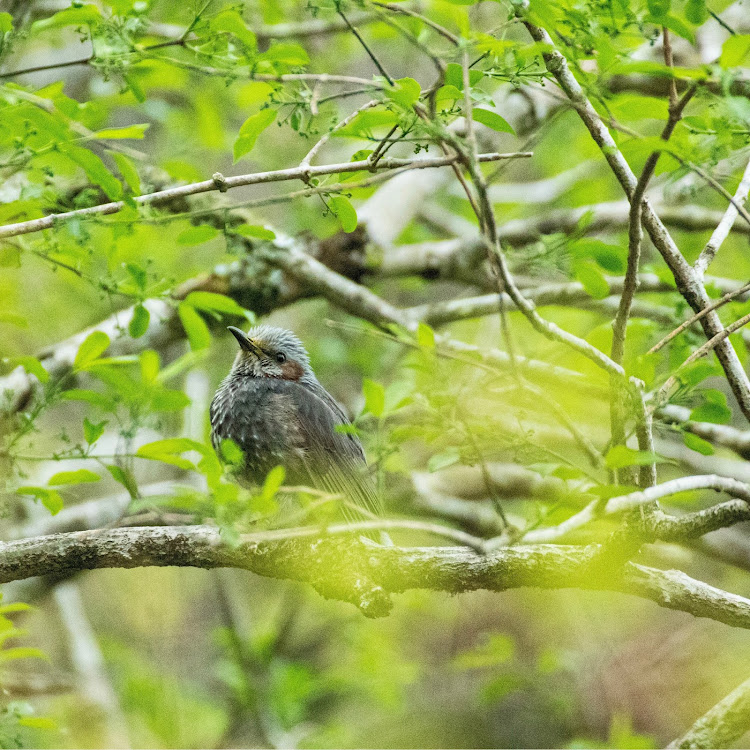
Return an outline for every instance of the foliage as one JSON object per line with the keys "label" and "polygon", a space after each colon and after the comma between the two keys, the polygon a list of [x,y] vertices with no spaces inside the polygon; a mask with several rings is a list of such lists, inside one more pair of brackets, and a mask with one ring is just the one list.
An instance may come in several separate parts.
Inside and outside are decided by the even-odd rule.
{"label": "foliage", "polygon": [[[341,498],[313,488],[288,488],[282,466],[252,489],[235,481],[243,453],[228,441],[215,452],[208,439],[207,403],[235,354],[223,330],[271,315],[304,339],[319,378],[356,418],[345,430],[361,437],[392,520],[434,521],[504,546],[529,543],[540,533],[573,544],[627,542],[639,519],[607,511],[608,501],[660,481],[705,473],[748,476],[731,451],[747,458],[746,339],[740,323],[750,308],[741,285],[750,275],[743,171],[750,155],[750,29],[727,0],[531,0],[527,3],[445,0],[387,5],[369,0],[271,0],[165,3],[104,0],[56,8],[19,3],[0,15],[0,326],[4,372],[0,388],[0,478],[5,497],[3,538],[16,538],[23,522],[64,518],[84,501],[122,496],[128,523],[214,525],[234,550],[246,534],[339,524]],[[284,594],[255,580],[233,593],[222,578],[190,578],[201,597],[180,590],[149,606],[151,592],[121,579],[85,590],[133,743],[158,746],[469,746],[651,747],[671,740],[732,685],[718,659],[704,685],[656,716],[643,707],[665,692],[650,683],[605,707],[585,661],[599,658],[610,627],[624,644],[671,630],[673,621],[603,594],[595,618],[575,624],[564,607],[586,610],[586,598],[544,600],[531,593],[456,601],[417,591],[399,599],[396,615],[376,625],[309,593]],[[676,250],[642,234],[625,199],[617,158],[642,179]],[[680,546],[676,565],[722,588],[744,591],[746,575],[710,565],[690,546]],[[28,744],[26,729],[45,725],[24,701],[8,701],[0,717],[0,745]],[[665,508],[687,514],[716,504],[705,488],[664,497]],[[725,214],[732,221],[706,277],[691,269]],[[161,637],[179,639],[184,652],[164,671],[147,653]],[[437,544],[427,528],[393,531],[399,546]],[[140,617],[133,644],[108,605]],[[702,659],[694,655],[664,669],[678,683]],[[677,326],[710,302],[717,310],[665,340]],[[24,647],[0,649],[0,661],[41,655]],[[626,301],[636,255],[641,286],[631,307]],[[716,630],[716,652],[734,655],[737,643]],[[51,701],[49,713],[71,723],[63,702]],[[560,78],[564,69],[581,92],[577,101]],[[0,614],[5,639],[21,634],[4,615]],[[713,338],[718,328],[736,324],[726,341]],[[312,254],[330,274],[299,262]],[[249,625],[234,612],[250,599]],[[602,667],[607,686],[622,664]],[[749,665],[732,657],[733,678]],[[590,137],[604,125],[612,143]],[[45,611],[50,641],[61,640]],[[182,623],[161,632],[162,617]]]}

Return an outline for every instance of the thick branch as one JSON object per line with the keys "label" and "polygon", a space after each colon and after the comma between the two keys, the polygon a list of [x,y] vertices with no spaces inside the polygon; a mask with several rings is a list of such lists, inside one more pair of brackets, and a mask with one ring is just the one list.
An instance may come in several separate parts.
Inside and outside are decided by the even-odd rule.
{"label": "thick branch", "polygon": [[60,574],[103,568],[133,568],[146,566],[237,567],[268,577],[295,580],[310,584],[324,596],[356,604],[367,617],[386,616],[393,606],[389,595],[415,588],[458,593],[483,589],[498,591],[527,586],[545,588],[578,588],[616,591],[650,599],[661,606],[745,628],[750,628],[750,600],[720,590],[675,571],[663,571],[627,563],[620,574],[593,575],[589,566],[599,547],[519,546],[480,555],[464,547],[436,547],[416,548],[378,547],[338,537],[310,538],[280,538],[277,532],[247,536],[236,548],[223,543],[217,528],[205,526],[185,527],[141,527],[60,534],[0,544],[0,583],[5,583],[39,575]]}
{"label": "thick branch", "polygon": [[750,727],[750,680],[747,680],[718,703],[699,719],[695,723],[685,735],[669,744],[668,748],[723,748],[732,746]]}

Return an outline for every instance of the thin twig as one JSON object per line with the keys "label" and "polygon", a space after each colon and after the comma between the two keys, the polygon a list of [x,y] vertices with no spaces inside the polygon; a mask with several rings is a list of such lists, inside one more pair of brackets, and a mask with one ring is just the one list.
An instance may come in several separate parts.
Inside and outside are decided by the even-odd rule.
{"label": "thin twig", "polygon": [[679,326],[663,338],[648,351],[647,354],[655,353],[681,333],[708,313],[720,307],[739,296],[750,290],[750,282],[739,288],[727,293],[710,305],[694,315]]}
{"label": "thin twig", "polygon": [[702,276],[715,257],[719,249],[731,230],[738,215],[737,205],[743,205],[747,199],[750,188],[750,160],[749,160],[742,178],[735,193],[733,201],[729,204],[723,216],[694,265],[695,271]]}
{"label": "thin twig", "polygon": [[[369,160],[321,166],[296,167],[287,169],[225,177],[218,172],[212,179],[138,196],[133,199],[137,205],[158,204],[175,198],[215,191],[225,191],[241,186],[299,179],[342,172],[354,172],[373,168]],[[54,214],[38,219],[0,226],[0,239],[48,229],[73,217],[87,217],[113,214],[122,210],[126,205],[124,201],[116,201],[105,204]],[[402,159],[390,158],[381,160],[375,167],[382,170],[409,169],[424,169],[451,165],[457,157],[434,157],[426,159]],[[517,157],[504,154],[482,154],[479,160],[488,161]],[[524,157],[532,156],[527,153]]]}

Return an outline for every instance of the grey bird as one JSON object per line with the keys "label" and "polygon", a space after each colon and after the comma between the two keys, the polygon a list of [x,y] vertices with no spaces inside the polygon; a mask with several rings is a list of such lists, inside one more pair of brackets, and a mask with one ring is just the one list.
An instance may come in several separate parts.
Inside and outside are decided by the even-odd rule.
{"label": "grey bird", "polygon": [[[227,327],[237,340],[240,348],[230,372],[220,385],[210,407],[211,441],[220,458],[223,440],[231,439],[242,450],[244,461],[236,476],[242,484],[261,485],[268,472],[279,464],[285,467],[287,484],[311,486],[343,497],[347,502],[342,507],[346,516],[352,519],[381,512],[381,506],[372,478],[368,475],[364,451],[357,436],[348,431],[338,431],[337,427],[351,424],[342,409],[320,383],[311,368],[308,354],[298,337],[290,331],[262,324],[245,333],[234,326]],[[363,509],[365,514],[347,508],[347,503]]]}

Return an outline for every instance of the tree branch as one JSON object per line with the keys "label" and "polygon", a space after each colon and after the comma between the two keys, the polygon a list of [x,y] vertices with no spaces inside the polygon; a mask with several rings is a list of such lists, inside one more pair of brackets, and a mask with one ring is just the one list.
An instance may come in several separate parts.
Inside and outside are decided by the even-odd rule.
{"label": "tree branch", "polygon": [[[427,169],[452,165],[456,161],[455,157],[443,157],[404,159],[393,158],[381,159],[375,166],[367,160],[320,166],[305,165],[287,169],[225,177],[217,172],[212,179],[138,196],[133,199],[138,205],[154,205],[178,198],[214,191],[225,192],[230,189],[250,185],[309,178],[343,172],[354,172],[362,170]],[[124,201],[115,201],[87,208],[54,214],[42,218],[6,225],[0,227],[0,239],[45,230],[74,217],[85,218],[113,214],[122,210],[126,205]],[[493,161],[509,158],[516,158],[518,154],[482,154],[479,161]],[[522,157],[530,157],[531,153],[524,153]]]}
{"label": "tree branch", "polygon": [[[553,40],[546,31],[523,18],[524,24],[534,40],[548,46],[550,50],[542,54],[546,66],[573,104],[627,196],[632,196],[637,183],[636,178],[608,130],[598,115],[569,68],[566,59],[555,47]],[[652,241],[673,273],[678,289],[696,313],[711,303],[700,280],[692,267],[686,260],[648,201],[644,199],[642,207],[642,222]],[[722,339],[715,350],[731,388],[744,415],[750,420],[750,381],[729,339]],[[713,311],[700,320],[701,324],[708,338],[712,338],[722,331],[723,327],[717,313]]]}
{"label": "tree branch", "polygon": [[750,727],[750,680],[747,680],[719,702],[700,718],[693,725],[682,737],[669,744],[668,748],[723,748],[732,746]]}
{"label": "tree branch", "polygon": [[325,597],[352,603],[369,617],[387,616],[393,606],[389,594],[418,589],[459,593],[483,589],[498,591],[527,586],[550,589],[575,588],[616,591],[649,599],[662,606],[743,628],[750,628],[750,600],[722,591],[676,571],[661,571],[628,562],[618,574],[592,575],[591,562],[599,549],[598,544],[585,547],[546,546],[510,547],[482,556],[464,547],[436,547],[418,548],[378,547],[356,541],[330,537],[316,538],[279,538],[278,531],[245,536],[237,547],[224,544],[217,528],[206,526],[186,527],[141,527],[59,534],[0,544],[0,583],[51,574],[63,574],[103,568],[134,568],[146,566],[236,567],[267,577],[294,580],[310,584]]}

